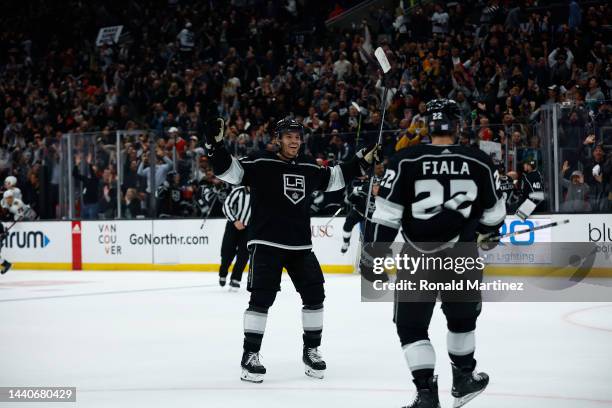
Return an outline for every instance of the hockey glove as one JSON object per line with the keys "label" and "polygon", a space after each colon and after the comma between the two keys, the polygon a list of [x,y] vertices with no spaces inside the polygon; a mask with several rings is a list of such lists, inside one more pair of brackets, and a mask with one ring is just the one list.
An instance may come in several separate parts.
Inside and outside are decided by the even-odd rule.
{"label": "hockey glove", "polygon": [[215,148],[223,142],[225,125],[223,118],[218,118],[215,120],[210,120],[208,128],[205,134],[205,146],[209,154],[209,155],[213,153]]}
{"label": "hockey glove", "polygon": [[376,144],[375,145],[360,149],[356,154],[357,159],[358,158],[361,170],[363,175],[367,175],[368,171],[375,163],[380,162],[380,153],[381,149],[380,145]]}
{"label": "hockey glove", "polygon": [[517,216],[523,221],[529,217],[533,212],[537,206],[538,205],[528,198],[520,205],[516,212],[516,216]]}

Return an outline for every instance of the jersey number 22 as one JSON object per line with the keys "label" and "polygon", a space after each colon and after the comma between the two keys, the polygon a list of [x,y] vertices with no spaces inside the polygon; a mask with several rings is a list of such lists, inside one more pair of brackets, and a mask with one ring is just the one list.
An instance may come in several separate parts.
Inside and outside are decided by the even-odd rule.
{"label": "jersey number 22", "polygon": [[463,217],[468,218],[471,211],[471,203],[476,199],[478,191],[476,183],[472,180],[464,179],[456,179],[450,180],[450,199],[444,202],[444,186],[437,180],[433,179],[415,180],[415,189],[414,193],[416,197],[424,193],[429,193],[429,196],[413,203],[411,208],[413,217],[422,220],[426,220],[438,214],[444,209],[446,209],[459,212]]}

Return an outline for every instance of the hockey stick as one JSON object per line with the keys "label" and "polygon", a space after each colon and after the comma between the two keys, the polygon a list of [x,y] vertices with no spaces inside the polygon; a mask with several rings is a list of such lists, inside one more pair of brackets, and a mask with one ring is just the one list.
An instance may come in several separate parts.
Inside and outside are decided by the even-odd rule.
{"label": "hockey stick", "polygon": [[218,198],[218,194],[217,196],[216,194],[212,202],[211,203],[205,218],[204,219],[200,227],[201,231],[204,228],[205,224],[207,221]]}
{"label": "hockey stick", "polygon": [[352,102],[351,104],[359,113],[358,126],[356,139],[355,144],[355,149],[357,149],[359,145],[358,142],[359,142],[361,126],[362,118],[362,113],[361,108],[356,102]]}
{"label": "hockey stick", "polygon": [[[386,102],[388,90],[387,86],[384,83],[384,76],[391,68],[390,64],[384,51],[380,46],[375,51],[376,58],[383,72],[383,80],[381,81],[384,88],[383,97],[381,101],[382,109],[381,121],[377,143],[377,147],[382,144],[383,130],[384,121],[386,110]],[[373,163],[369,184],[365,210],[366,212],[362,237],[362,243],[363,243],[367,229],[368,218],[366,213],[369,211],[375,170],[376,163]]]}
{"label": "hockey stick", "polygon": [[341,212],[342,208],[341,206],[333,215],[328,221],[325,225],[324,227],[330,226],[329,225],[336,217],[340,212]]}
{"label": "hockey stick", "polygon": [[11,229],[18,223],[18,220],[14,220],[10,226],[4,230],[4,234],[7,234],[10,230]]}
{"label": "hockey stick", "polygon": [[497,236],[493,237],[489,239],[485,240],[485,242],[494,242],[499,241],[502,239],[518,235],[535,232],[536,231],[551,228],[569,223],[570,222],[569,218],[561,221],[557,221],[532,228],[529,228],[524,230],[516,231]]}

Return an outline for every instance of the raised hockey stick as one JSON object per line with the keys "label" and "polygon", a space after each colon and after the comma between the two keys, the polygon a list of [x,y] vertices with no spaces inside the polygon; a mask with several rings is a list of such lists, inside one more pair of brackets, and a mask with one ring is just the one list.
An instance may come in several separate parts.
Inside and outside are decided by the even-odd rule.
{"label": "raised hockey stick", "polygon": [[[377,143],[379,147],[382,143],[384,121],[386,110],[388,89],[384,82],[384,76],[391,68],[390,64],[384,51],[380,46],[375,51],[376,58],[383,72],[383,77],[382,84],[384,88],[383,97],[381,101],[382,109],[381,121]],[[370,203],[376,163],[373,164],[370,177],[365,209],[366,213],[362,237],[362,243],[363,243],[368,221],[367,213],[370,207]]]}
{"label": "raised hockey stick", "polygon": [[485,242],[493,242],[498,241],[502,239],[518,235],[534,232],[540,230],[551,228],[569,223],[571,221],[569,219],[553,222],[535,227],[517,231],[515,231],[501,235],[492,237],[486,240]]}

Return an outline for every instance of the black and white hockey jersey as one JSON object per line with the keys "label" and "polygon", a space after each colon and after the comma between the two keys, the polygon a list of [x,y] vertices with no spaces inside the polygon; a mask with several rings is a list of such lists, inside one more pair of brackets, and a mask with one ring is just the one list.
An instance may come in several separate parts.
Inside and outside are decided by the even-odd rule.
{"label": "black and white hockey jersey", "polygon": [[543,202],[545,198],[544,193],[544,184],[542,176],[540,172],[536,170],[532,171],[523,173],[521,177],[519,186],[523,200],[528,198],[532,201],[537,204]]}
{"label": "black and white hockey jersey", "polygon": [[509,213],[514,213],[518,207],[521,199],[519,191],[516,189],[514,181],[512,178],[506,175],[499,175],[500,183],[499,190],[502,195],[502,199],[505,201],[508,214]]}
{"label": "black and white hockey jersey", "polygon": [[379,193],[376,199],[376,209],[373,216],[374,230],[372,237],[379,242],[393,242],[400,227],[407,242],[475,242],[477,232],[487,233],[498,230],[506,216],[505,204],[498,190],[499,184],[498,173],[488,155],[478,149],[457,145],[420,145],[399,151],[391,160],[388,168],[381,182]]}
{"label": "black and white hockey jersey", "polygon": [[156,190],[156,196],[158,200],[158,217],[177,217],[182,215],[181,209],[182,205],[182,194],[181,189],[164,181]]}
{"label": "black and white hockey jersey", "polygon": [[224,147],[218,147],[210,159],[217,177],[231,184],[242,184],[250,187],[251,199],[251,218],[248,235],[248,245],[261,244],[292,250],[312,249],[309,207],[309,196],[316,190],[333,191],[345,188],[346,182],[360,174],[360,166],[357,159],[332,167],[318,166],[314,160],[303,155],[289,161],[282,160],[276,153],[265,151],[255,152],[245,158],[239,160],[231,156]]}

